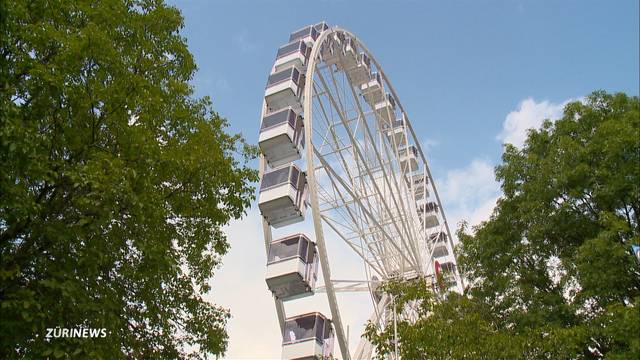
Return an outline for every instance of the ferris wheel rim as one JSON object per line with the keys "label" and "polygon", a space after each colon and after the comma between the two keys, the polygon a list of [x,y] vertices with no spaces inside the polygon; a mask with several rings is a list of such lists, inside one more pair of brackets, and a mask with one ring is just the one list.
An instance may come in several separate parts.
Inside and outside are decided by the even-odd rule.
{"label": "ferris wheel rim", "polygon": [[[322,271],[327,294],[334,324],[336,328],[336,334],[343,358],[350,359],[349,349],[346,341],[339,308],[332,283],[330,265],[326,251],[326,246],[324,240],[324,230],[318,197],[318,183],[316,178],[314,161],[315,157],[313,139],[313,110],[312,112],[314,76],[317,69],[317,61],[324,42],[332,34],[341,32],[355,41],[361,49],[375,65],[378,72],[386,84],[402,114],[407,117],[407,123],[414,139],[416,139],[415,133],[409,122],[408,117],[390,80],[375,57],[362,41],[354,34],[340,27],[333,27],[323,31],[315,41],[310,54],[306,72],[306,80],[303,92],[303,112],[305,116],[305,137],[307,180],[309,185],[310,205],[313,221],[316,242],[321,253]],[[415,141],[424,164],[427,165],[426,158],[417,140]],[[447,233],[450,233],[446,219],[443,215],[443,219]],[[374,311],[378,311],[379,304],[374,302]],[[386,303],[388,299],[384,299],[379,302]],[[429,179],[433,181],[429,172]],[[438,196],[438,205],[441,206]]]}
{"label": "ferris wheel rim", "polygon": [[331,28],[322,32],[315,41],[310,54],[305,76],[306,80],[303,92],[304,101],[303,106],[303,112],[305,115],[305,142],[307,177],[307,182],[309,187],[310,205],[313,220],[315,240],[318,245],[319,254],[324,282],[326,287],[327,296],[333,322],[334,322],[337,339],[343,359],[350,359],[350,354],[344,331],[342,324],[342,320],[335,295],[335,291],[331,279],[331,273],[324,240],[324,230],[322,224],[317,189],[317,183],[314,168],[314,158],[312,138],[313,123],[312,108],[313,76],[316,69],[316,61],[323,43],[328,36],[337,31],[337,28]]}

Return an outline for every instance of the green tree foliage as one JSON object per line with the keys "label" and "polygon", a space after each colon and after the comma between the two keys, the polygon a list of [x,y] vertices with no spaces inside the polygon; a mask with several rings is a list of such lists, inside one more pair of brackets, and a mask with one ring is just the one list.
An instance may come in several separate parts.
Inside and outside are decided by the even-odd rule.
{"label": "green tree foliage", "polygon": [[[198,348],[202,355],[224,353],[228,341],[225,328],[228,311],[205,302],[203,295],[210,291],[209,280],[229,246],[220,226],[242,216],[253,198],[252,182],[258,177],[246,162],[256,154],[238,135],[226,134],[227,122],[211,110],[211,100],[194,98],[190,81],[197,67],[179,31],[184,23],[179,11],[160,0],[50,1],[0,1],[1,36],[0,116],[0,358],[80,357],[85,358],[187,358]],[[107,328],[106,338],[46,338],[46,328]]]}
{"label": "green tree foliage", "polygon": [[[531,130],[522,150],[508,144],[496,173],[504,192],[490,219],[476,227],[469,234],[464,223],[458,232],[461,243],[458,250],[460,268],[470,284],[464,294],[436,294],[424,283],[390,284],[386,290],[395,297],[398,310],[411,301],[418,301],[418,322],[400,321],[398,325],[399,349],[404,358],[481,359],[640,359],[640,265],[631,252],[631,245],[640,243],[639,213],[640,209],[640,103],[638,98],[596,91],[583,102],[574,102],[567,105],[562,118],[554,122],[546,121],[540,130]],[[366,334],[382,355],[393,351],[393,328],[377,329],[370,323]]]}

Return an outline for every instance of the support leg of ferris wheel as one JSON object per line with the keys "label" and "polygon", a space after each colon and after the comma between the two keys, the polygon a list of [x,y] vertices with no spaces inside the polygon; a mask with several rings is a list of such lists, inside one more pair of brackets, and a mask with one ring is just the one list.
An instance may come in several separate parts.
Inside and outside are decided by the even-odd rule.
{"label": "support leg of ferris wheel", "polygon": [[[335,327],[336,335],[342,356],[343,360],[350,360],[350,356],[348,346],[332,281],[331,276],[329,261],[326,249],[318,197],[318,186],[313,164],[314,154],[314,147],[312,143],[312,122],[308,121],[305,127],[305,144],[307,167],[307,180],[309,185],[310,195],[310,205],[312,213],[316,244],[317,244],[319,257],[329,305],[333,322]],[[305,86],[304,101],[303,108],[306,115],[312,112],[312,86]],[[315,65],[315,60],[319,51],[319,47],[314,47],[311,54],[309,64],[307,65],[308,69],[313,69]],[[324,32],[317,41],[320,44],[329,32]]]}
{"label": "support leg of ferris wheel", "polygon": [[[324,237],[317,194],[317,185],[314,171],[307,172],[307,179],[310,190],[310,203],[313,215],[313,220],[316,242],[318,250],[324,283],[325,283],[326,291],[338,342],[343,359],[346,360],[350,359],[350,356],[346,339],[332,281]],[[307,143],[307,161],[311,162],[313,157],[313,145]],[[310,97],[305,97],[305,104],[310,101]],[[306,131],[310,132],[311,125],[309,124]],[[311,134],[307,134],[307,139],[310,139]],[[312,165],[308,168],[313,169]],[[307,140],[308,143],[311,141]]]}

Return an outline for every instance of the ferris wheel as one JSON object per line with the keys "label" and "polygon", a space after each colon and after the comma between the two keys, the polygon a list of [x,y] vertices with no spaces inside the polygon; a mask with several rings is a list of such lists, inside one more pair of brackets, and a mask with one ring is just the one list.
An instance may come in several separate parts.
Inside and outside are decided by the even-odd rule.
{"label": "ferris wheel", "polygon": [[[389,281],[427,281],[437,292],[462,291],[462,280],[457,269],[452,238],[425,156],[409,119],[389,79],[378,62],[360,39],[346,30],[320,22],[291,33],[288,42],[278,49],[275,63],[268,78],[263,105],[259,141],[261,151],[259,203],[267,255],[267,286],[274,296],[276,312],[283,337],[282,359],[319,358],[336,356],[333,346],[336,341],[342,359],[367,359],[374,355],[374,347],[364,339],[350,352],[336,292],[365,291],[371,294],[371,321],[381,327],[393,320],[389,307],[393,300],[379,290],[379,286]],[[326,247],[327,240],[343,241],[362,263],[367,278],[359,280],[333,279],[331,272],[331,256]],[[286,304],[307,296],[326,296],[331,313],[286,314]],[[291,233],[278,238],[273,237],[273,229],[286,233],[287,226],[305,221],[313,227],[313,233]]]}

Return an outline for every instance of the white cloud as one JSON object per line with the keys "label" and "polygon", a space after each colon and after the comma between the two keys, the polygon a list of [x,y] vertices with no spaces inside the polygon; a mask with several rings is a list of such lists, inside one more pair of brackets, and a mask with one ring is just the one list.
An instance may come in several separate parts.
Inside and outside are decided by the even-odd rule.
{"label": "white cloud", "polygon": [[445,178],[437,181],[436,185],[440,190],[443,203],[448,219],[453,231],[457,228],[458,223],[463,220],[467,221],[471,225],[476,225],[489,218],[495,205],[496,201],[500,194],[499,184],[495,181],[493,165],[489,161],[480,159],[475,159],[468,166],[461,168],[448,171]]}
{"label": "white cloud", "polygon": [[549,119],[554,120],[561,117],[564,107],[571,99],[559,104],[547,101],[537,102],[531,98],[527,98],[519,103],[518,108],[507,115],[503,124],[503,128],[497,139],[505,143],[510,143],[517,147],[522,147],[527,137],[527,130],[533,128],[539,128],[545,119]]}
{"label": "white cloud", "polygon": [[444,188],[443,196],[453,203],[459,204],[468,203],[489,192],[493,192],[495,189],[494,171],[493,166],[487,160],[475,159],[467,166],[463,168],[451,170],[447,172],[447,176],[444,182],[445,190]]}
{"label": "white cloud", "polygon": [[[440,179],[436,184],[442,193],[442,199],[452,228],[457,228],[458,223],[463,220],[467,221],[469,225],[473,226],[489,219],[501,193],[499,185],[494,176],[494,166],[491,161],[480,159],[474,159],[471,163],[462,168],[450,170],[444,179]],[[533,128],[539,128],[545,119],[555,120],[561,117],[566,104],[575,100],[570,99],[560,103],[554,103],[547,101],[537,102],[531,98],[527,98],[519,103],[518,108],[506,115],[501,133],[496,137],[504,143],[510,143],[518,147],[522,147],[527,136],[527,130]]]}
{"label": "white cloud", "polygon": [[498,195],[490,196],[479,206],[474,209],[467,220],[470,226],[476,225],[480,223],[489,219],[496,205],[498,199]]}

